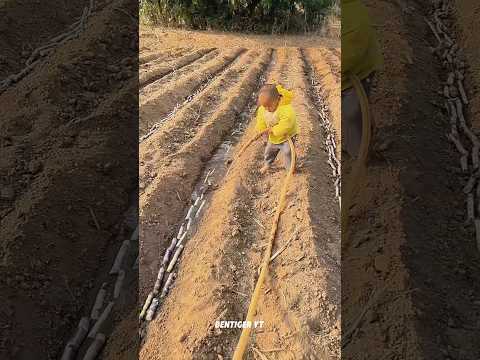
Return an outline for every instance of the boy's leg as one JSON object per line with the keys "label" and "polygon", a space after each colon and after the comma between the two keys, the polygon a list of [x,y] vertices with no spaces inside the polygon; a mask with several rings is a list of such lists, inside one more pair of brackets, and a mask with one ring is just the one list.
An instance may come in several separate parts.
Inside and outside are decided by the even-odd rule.
{"label": "boy's leg", "polygon": [[270,167],[273,163],[277,155],[280,150],[280,148],[278,145],[267,142],[267,143],[264,154],[264,160],[266,164],[266,166]]}
{"label": "boy's leg", "polygon": [[288,171],[290,168],[292,160],[292,156],[290,146],[288,141],[283,142],[285,143],[280,144],[282,153],[284,157],[284,165],[286,170]]}
{"label": "boy's leg", "polygon": [[[341,121],[342,133],[342,151],[345,150],[350,157],[353,158],[357,157],[362,138],[362,115],[360,101],[357,94],[353,88],[348,89],[343,91],[341,95],[341,107],[342,117]],[[370,94],[371,86],[375,73],[373,73],[361,81],[368,98]],[[370,117],[372,132],[372,137],[371,142],[373,141],[375,126],[373,116],[370,112]]]}
{"label": "boy's leg", "polygon": [[361,141],[362,133],[362,121],[361,110],[359,100],[353,88],[342,91],[341,99],[342,123],[341,125],[342,131],[342,149],[346,151],[350,157],[354,158],[357,156]]}

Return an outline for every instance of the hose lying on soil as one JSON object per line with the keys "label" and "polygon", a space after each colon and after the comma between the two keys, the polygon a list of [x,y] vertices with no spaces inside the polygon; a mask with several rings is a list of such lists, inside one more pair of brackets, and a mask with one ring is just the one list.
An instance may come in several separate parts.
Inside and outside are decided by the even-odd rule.
{"label": "hose lying on soil", "polygon": [[[286,195],[289,182],[294,172],[296,160],[296,155],[292,140],[288,138],[292,159],[290,168],[287,174],[282,187],[278,204],[275,215],[273,224],[262,263],[261,267],[261,271],[250,302],[246,318],[247,324],[252,324],[254,315],[255,315],[260,292],[267,274],[268,269],[268,265],[270,261],[273,246],[278,226],[279,219],[285,204]],[[251,327],[247,326],[242,331],[240,338],[233,356],[233,360],[240,360],[242,359],[249,341],[251,331]],[[261,136],[264,132],[258,134],[244,145],[235,159],[238,159],[243,151],[252,143]]]}
{"label": "hose lying on soil", "polygon": [[[353,197],[358,189],[361,181],[366,178],[367,164],[370,146],[371,136],[371,119],[368,99],[365,90],[358,77],[351,73],[349,77],[357,95],[359,98],[362,117],[362,136],[358,158],[354,162],[352,170],[350,175],[347,179],[345,186],[345,191],[343,196],[341,220],[341,226],[342,234],[347,234],[348,221],[349,217],[349,210],[352,204]],[[348,245],[348,234],[345,243]]]}

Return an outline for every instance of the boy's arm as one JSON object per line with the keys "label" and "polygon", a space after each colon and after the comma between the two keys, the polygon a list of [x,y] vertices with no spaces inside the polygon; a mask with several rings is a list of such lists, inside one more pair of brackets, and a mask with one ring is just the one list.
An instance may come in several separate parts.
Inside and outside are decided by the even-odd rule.
{"label": "boy's arm", "polygon": [[263,107],[259,107],[257,111],[256,120],[256,124],[255,128],[257,131],[258,132],[262,132],[266,130],[267,128],[267,127],[264,115],[264,111]]}
{"label": "boy's arm", "polygon": [[278,113],[279,121],[276,125],[271,128],[271,133],[275,136],[283,136],[287,134],[292,130],[294,129],[295,125],[295,115],[292,110],[288,109],[289,110],[282,111]]}

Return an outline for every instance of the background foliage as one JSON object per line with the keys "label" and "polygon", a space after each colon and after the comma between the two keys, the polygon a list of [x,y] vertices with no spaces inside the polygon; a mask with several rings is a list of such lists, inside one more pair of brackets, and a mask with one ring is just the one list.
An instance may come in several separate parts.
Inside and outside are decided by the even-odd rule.
{"label": "background foliage", "polygon": [[141,0],[140,5],[141,18],[144,23],[204,30],[223,30],[247,32],[279,33],[296,32],[308,32],[319,31],[328,19],[334,16],[339,16],[339,0],[333,0]]}

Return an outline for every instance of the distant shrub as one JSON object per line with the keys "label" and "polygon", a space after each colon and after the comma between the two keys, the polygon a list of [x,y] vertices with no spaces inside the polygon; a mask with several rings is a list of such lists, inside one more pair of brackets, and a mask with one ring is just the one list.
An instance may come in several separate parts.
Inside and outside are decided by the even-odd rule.
{"label": "distant shrub", "polygon": [[203,30],[223,30],[249,32],[274,33],[312,32],[320,31],[331,16],[339,16],[339,0],[140,0],[140,15],[143,23]]}

